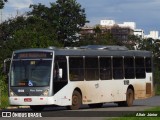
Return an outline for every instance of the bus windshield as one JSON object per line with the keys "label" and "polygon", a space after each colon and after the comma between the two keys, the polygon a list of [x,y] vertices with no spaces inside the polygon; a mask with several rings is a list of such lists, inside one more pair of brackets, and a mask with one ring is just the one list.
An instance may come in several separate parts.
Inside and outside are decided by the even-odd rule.
{"label": "bus windshield", "polygon": [[22,87],[24,86],[29,87],[33,86],[36,87],[45,86],[49,86],[51,71],[51,60],[45,60],[39,59],[41,60],[13,60],[11,67],[11,73],[10,71],[11,76],[10,78],[11,82],[10,82],[12,87],[14,86],[18,87]]}

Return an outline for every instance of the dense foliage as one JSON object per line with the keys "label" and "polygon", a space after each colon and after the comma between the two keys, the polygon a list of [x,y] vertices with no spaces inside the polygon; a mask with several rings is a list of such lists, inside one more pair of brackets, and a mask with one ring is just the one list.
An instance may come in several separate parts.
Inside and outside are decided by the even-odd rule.
{"label": "dense foliage", "polygon": [[4,6],[5,2],[9,1],[7,0],[0,0],[0,8],[1,10]]}
{"label": "dense foliage", "polygon": [[[101,29],[97,25],[94,29],[94,34],[86,34],[82,36],[78,34],[83,26],[89,21],[86,20],[85,9],[81,5],[74,0],[58,0],[54,3],[50,3],[49,7],[41,4],[35,5],[29,5],[32,10],[25,15],[12,18],[0,24],[0,85],[1,91],[5,91],[7,89],[7,85],[6,76],[2,73],[3,63],[4,59],[11,57],[13,50],[27,48],[45,48],[49,46],[56,46],[60,47],[71,46],[77,46],[93,44],[112,45],[122,45],[126,46],[130,49],[134,49],[136,48],[139,50],[148,50],[153,52],[154,63],[155,69],[155,82],[160,84],[160,76],[159,78],[160,70],[160,59],[157,57],[160,57],[160,40],[146,39],[141,39],[133,35],[128,37],[131,44],[126,44],[121,42],[114,39],[113,35],[109,33],[102,33]],[[4,4],[7,0],[0,0],[0,9],[3,8]]]}
{"label": "dense foliage", "polygon": [[[55,46],[62,47],[73,41],[77,38],[76,34],[80,31],[81,27],[84,26],[87,21],[86,18],[85,13],[85,9],[81,7],[81,5],[74,0],[58,0],[54,3],[50,3],[49,7],[41,4],[35,5],[29,5],[32,10],[24,15],[20,16],[16,16],[15,18],[11,18],[8,20],[0,24],[0,89],[1,87],[0,92],[2,92],[6,91],[7,85],[6,75],[4,75],[2,71],[3,69],[3,63],[4,59],[9,58],[10,58],[13,51],[18,49],[31,48],[45,48],[49,46]],[[5,0],[0,0],[0,8],[3,8]]]}

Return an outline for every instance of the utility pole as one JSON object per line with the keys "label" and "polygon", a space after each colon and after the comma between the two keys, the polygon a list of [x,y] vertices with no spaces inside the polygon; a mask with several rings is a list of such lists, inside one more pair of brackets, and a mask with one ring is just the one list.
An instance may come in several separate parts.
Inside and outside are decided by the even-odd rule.
{"label": "utility pole", "polygon": [[0,15],[1,13],[0,21],[0,25],[2,22],[2,8],[0,11],[1,11]]}
{"label": "utility pole", "polygon": [[19,16],[19,12],[17,7],[17,16],[16,14],[17,18]]}

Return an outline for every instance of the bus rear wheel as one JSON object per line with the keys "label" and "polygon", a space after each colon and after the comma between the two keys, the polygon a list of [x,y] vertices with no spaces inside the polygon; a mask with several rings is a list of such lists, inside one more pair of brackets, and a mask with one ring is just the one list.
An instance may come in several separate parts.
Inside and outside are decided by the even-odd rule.
{"label": "bus rear wheel", "polygon": [[89,104],[87,105],[91,108],[101,108],[103,105],[103,103],[97,103],[95,104]]}
{"label": "bus rear wheel", "polygon": [[67,109],[72,110],[76,110],[80,108],[82,103],[82,98],[81,94],[77,91],[74,91],[72,97],[72,105],[68,106],[67,105]]}
{"label": "bus rear wheel", "polygon": [[133,105],[134,95],[134,93],[132,89],[128,89],[126,95],[126,100],[124,104],[125,104],[125,106],[129,107]]}
{"label": "bus rear wheel", "polygon": [[132,89],[128,89],[126,95],[126,101],[117,102],[119,107],[121,107],[125,106],[129,107],[133,105],[134,95],[134,93]]}
{"label": "bus rear wheel", "polygon": [[30,106],[30,108],[34,111],[42,111],[45,107],[44,106],[34,105],[35,106]]}
{"label": "bus rear wheel", "polygon": [[132,89],[128,89],[126,95],[126,102],[125,100],[126,106],[128,106],[129,107],[133,105],[134,95],[134,93]]}

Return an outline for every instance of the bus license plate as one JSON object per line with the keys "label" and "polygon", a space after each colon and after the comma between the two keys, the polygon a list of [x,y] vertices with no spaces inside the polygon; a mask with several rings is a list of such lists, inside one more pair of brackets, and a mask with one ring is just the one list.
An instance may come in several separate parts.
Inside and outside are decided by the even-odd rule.
{"label": "bus license plate", "polygon": [[24,102],[31,102],[32,100],[32,98],[24,98]]}

